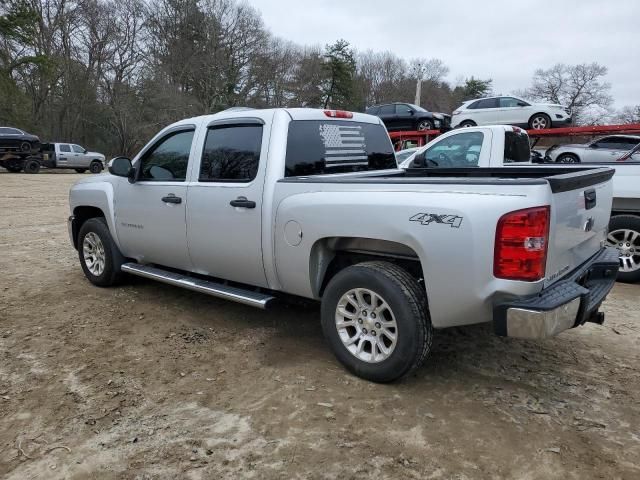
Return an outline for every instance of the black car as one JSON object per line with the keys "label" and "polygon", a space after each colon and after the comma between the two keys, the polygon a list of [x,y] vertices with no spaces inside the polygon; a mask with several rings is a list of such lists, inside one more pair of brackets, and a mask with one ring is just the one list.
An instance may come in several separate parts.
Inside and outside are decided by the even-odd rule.
{"label": "black car", "polygon": [[418,130],[418,131],[435,129],[446,130],[450,129],[451,117],[448,115],[430,112],[419,106],[407,103],[394,103],[390,104],[371,106],[366,109],[366,113],[380,117],[388,130]]}
{"label": "black car", "polygon": [[8,127],[0,127],[0,153],[8,153],[29,154],[38,152],[40,148],[40,141],[37,136],[29,134],[16,128]]}

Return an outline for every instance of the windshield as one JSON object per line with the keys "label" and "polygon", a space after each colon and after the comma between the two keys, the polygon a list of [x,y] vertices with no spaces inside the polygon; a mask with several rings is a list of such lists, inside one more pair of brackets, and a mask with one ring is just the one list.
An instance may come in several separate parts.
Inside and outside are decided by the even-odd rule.
{"label": "windshield", "polygon": [[285,176],[302,176],[389,169],[397,168],[395,153],[387,132],[383,125],[349,121],[327,120],[296,120],[289,123],[285,167]]}

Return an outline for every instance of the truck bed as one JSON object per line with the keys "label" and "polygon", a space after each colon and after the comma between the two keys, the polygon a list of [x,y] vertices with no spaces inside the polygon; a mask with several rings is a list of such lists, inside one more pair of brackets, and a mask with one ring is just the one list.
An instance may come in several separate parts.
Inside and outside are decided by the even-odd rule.
{"label": "truck bed", "polygon": [[553,167],[507,167],[491,168],[487,167],[473,168],[415,168],[399,171],[382,171],[351,174],[323,175],[308,177],[289,177],[279,180],[284,183],[353,183],[360,184],[364,183],[377,184],[448,184],[477,185],[532,185],[549,184],[553,193],[582,188],[606,181],[613,177],[615,170],[608,168],[593,168],[581,166]]}

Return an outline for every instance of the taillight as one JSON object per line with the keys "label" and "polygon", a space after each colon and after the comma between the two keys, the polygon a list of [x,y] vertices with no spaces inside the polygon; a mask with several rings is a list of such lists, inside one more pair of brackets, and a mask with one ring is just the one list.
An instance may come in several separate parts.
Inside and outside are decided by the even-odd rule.
{"label": "taillight", "polygon": [[353,113],[348,111],[338,110],[324,110],[324,114],[329,117],[334,118],[347,118],[349,119],[353,118]]}
{"label": "taillight", "polygon": [[504,215],[499,219],[496,230],[494,258],[494,277],[512,280],[535,281],[544,278],[549,233],[550,215],[550,206],[543,206],[510,212]]}

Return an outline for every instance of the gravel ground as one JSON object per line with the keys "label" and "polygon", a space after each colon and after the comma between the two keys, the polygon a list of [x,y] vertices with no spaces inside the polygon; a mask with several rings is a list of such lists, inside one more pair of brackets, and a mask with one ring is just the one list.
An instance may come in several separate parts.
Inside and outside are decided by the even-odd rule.
{"label": "gravel ground", "polygon": [[318,310],[283,306],[266,312],[140,279],[114,289],[93,288],[84,277],[66,231],[68,188],[80,175],[47,172],[36,175],[10,174],[0,171],[0,193],[0,477],[8,479],[320,478],[519,479],[640,479],[639,285],[617,285],[604,306],[608,321],[602,326],[590,324],[547,341],[533,342],[494,337],[488,325],[439,332],[429,360],[416,374],[390,386],[367,383],[344,372],[322,340]]}

